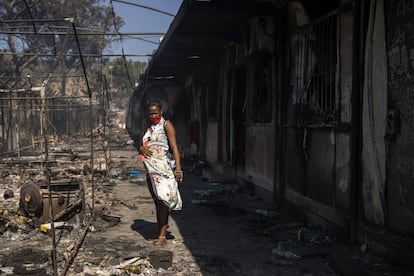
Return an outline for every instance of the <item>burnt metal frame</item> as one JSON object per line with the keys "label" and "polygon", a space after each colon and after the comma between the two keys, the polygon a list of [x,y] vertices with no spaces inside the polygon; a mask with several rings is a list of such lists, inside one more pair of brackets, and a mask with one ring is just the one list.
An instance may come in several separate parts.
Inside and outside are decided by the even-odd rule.
{"label": "burnt metal frame", "polygon": [[336,87],[337,62],[337,18],[341,11],[339,8],[305,25],[290,30],[290,39],[295,41],[297,45],[291,45],[290,49],[292,52],[292,46],[297,46],[296,51],[290,54],[296,57],[296,62],[290,65],[292,69],[292,75],[296,77],[291,80],[294,88],[292,92],[296,94],[296,100],[298,116],[297,125],[323,123],[337,123],[339,114],[339,98],[338,91]]}

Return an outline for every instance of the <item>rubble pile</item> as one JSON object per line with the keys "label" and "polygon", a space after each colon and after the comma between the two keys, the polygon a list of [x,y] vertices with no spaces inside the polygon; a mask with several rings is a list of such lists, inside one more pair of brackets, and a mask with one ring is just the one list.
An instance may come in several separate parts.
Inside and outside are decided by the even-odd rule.
{"label": "rubble pile", "polygon": [[[117,227],[122,217],[111,214],[112,210],[122,207],[136,210],[136,206],[112,195],[113,187],[125,181],[142,185],[145,179],[135,164],[123,158],[112,157],[107,137],[104,137],[102,129],[95,129],[92,142],[90,135],[83,135],[61,139],[58,144],[48,147],[47,167],[43,148],[34,148],[18,156],[3,156],[0,160],[0,173],[2,177],[0,188],[0,238],[2,246],[0,250],[0,275],[54,275],[55,269],[58,275],[123,275],[145,273],[149,275],[157,271],[150,262],[151,248],[138,242],[124,241],[108,241],[100,235],[111,227]],[[127,135],[124,130],[112,129],[110,142],[117,148],[126,147],[128,142]],[[53,253],[55,249],[57,263],[53,264]],[[56,242],[53,246],[53,225]],[[93,143],[93,158],[91,160],[91,147]],[[52,222],[50,208],[54,213]],[[91,167],[94,173],[92,178]]]}
{"label": "rubble pile", "polygon": [[[0,173],[2,181],[0,189],[0,237],[2,246],[0,250],[0,274],[23,275],[36,273],[40,275],[47,275],[53,273],[50,257],[53,248],[51,236],[51,214],[53,213],[58,261],[60,266],[65,263],[65,258],[76,240],[84,230],[85,225],[84,221],[89,215],[86,206],[90,206],[92,202],[91,191],[91,177],[87,173],[87,169],[90,163],[90,146],[87,142],[88,138],[77,137],[77,139],[69,139],[56,145],[49,145],[47,159],[43,147],[29,148],[18,155],[0,156]],[[95,133],[96,145],[95,156],[96,172],[100,179],[106,174],[106,160],[105,153],[102,149],[102,135]],[[33,254],[39,259],[34,260],[30,259]],[[105,180],[96,179],[97,182]]]}

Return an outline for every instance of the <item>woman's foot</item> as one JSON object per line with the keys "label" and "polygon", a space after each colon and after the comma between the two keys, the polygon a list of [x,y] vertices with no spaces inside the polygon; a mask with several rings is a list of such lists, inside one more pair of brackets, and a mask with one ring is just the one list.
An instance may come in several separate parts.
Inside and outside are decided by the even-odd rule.
{"label": "woman's foot", "polygon": [[166,236],[159,236],[157,240],[156,241],[155,240],[153,244],[156,246],[161,246],[166,244]]}

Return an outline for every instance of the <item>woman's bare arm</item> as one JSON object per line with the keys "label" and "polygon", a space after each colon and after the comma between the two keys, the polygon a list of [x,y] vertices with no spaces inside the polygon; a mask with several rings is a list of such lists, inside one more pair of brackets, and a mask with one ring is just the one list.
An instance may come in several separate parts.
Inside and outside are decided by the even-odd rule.
{"label": "woman's bare arm", "polygon": [[180,154],[179,149],[177,144],[175,128],[172,122],[168,120],[165,126],[166,132],[169,142],[176,164],[176,170],[175,168],[176,176],[181,173],[181,175],[177,178],[182,179],[182,170],[181,165]]}

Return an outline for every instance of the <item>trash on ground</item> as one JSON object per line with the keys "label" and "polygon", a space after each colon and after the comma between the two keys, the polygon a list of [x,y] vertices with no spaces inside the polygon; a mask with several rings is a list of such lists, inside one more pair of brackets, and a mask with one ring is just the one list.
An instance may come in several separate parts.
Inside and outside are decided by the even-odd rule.
{"label": "trash on ground", "polygon": [[114,226],[121,222],[121,217],[117,216],[103,214],[102,213],[101,218],[104,220],[110,223],[109,226]]}
{"label": "trash on ground", "polygon": [[111,182],[109,183],[115,185],[120,183],[121,181],[122,180],[112,178],[112,180],[111,178],[109,182]]}
{"label": "trash on ground", "polygon": [[136,273],[140,273],[141,271],[141,267],[138,265],[126,265],[124,268],[125,271],[127,272]]}
{"label": "trash on ground", "polygon": [[281,245],[278,245],[277,247],[272,250],[272,253],[278,257],[290,260],[300,260],[302,257],[298,255],[291,251],[285,250],[282,249]]}
{"label": "trash on ground", "polygon": [[256,208],[255,213],[266,217],[273,217],[277,216],[277,212],[268,210],[257,209]]}
{"label": "trash on ground", "polygon": [[[44,223],[46,224],[41,224],[39,227],[40,231],[47,233],[50,229],[51,231],[51,223]],[[63,221],[61,222],[54,222],[54,225],[55,229],[65,227],[63,226],[67,225],[67,222],[63,222]]]}
{"label": "trash on ground", "polygon": [[118,168],[111,168],[109,174],[111,176],[118,176],[122,173],[122,169]]}
{"label": "trash on ground", "polygon": [[10,198],[13,198],[14,196],[14,192],[11,190],[9,189],[5,191],[4,194],[4,199],[6,199],[6,200]]}
{"label": "trash on ground", "polygon": [[136,177],[141,176],[141,173],[137,170],[132,170],[129,172],[129,176],[132,177]]}

